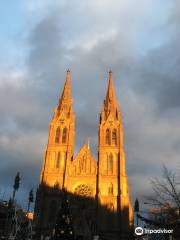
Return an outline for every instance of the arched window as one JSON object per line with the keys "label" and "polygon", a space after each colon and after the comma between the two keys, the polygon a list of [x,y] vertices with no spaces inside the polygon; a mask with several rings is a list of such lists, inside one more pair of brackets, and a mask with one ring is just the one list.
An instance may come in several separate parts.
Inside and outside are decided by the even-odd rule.
{"label": "arched window", "polygon": [[59,143],[60,139],[60,129],[59,126],[56,130],[55,141],[55,143]]}
{"label": "arched window", "polygon": [[106,168],[107,172],[108,170],[109,166],[108,168],[109,164],[109,156],[107,152],[106,157]]}
{"label": "arched window", "polygon": [[113,184],[111,182],[108,187],[108,195],[113,195]]}
{"label": "arched window", "polygon": [[60,166],[61,154],[62,153],[58,152],[56,160],[56,168],[60,168]]}
{"label": "arched window", "polygon": [[109,172],[113,173],[113,154],[111,153],[109,154],[108,163],[108,170]]}
{"label": "arched window", "polygon": [[115,129],[113,129],[112,136],[112,143],[113,145],[117,145],[117,130]]}
{"label": "arched window", "polygon": [[67,129],[66,126],[63,130],[62,139],[62,143],[66,143],[67,133]]}
{"label": "arched window", "polygon": [[108,129],[106,129],[106,139],[105,140],[107,145],[110,145],[110,130]]}
{"label": "arched window", "polygon": [[107,209],[111,211],[112,213],[114,211],[114,207],[113,203],[108,203],[107,205]]}

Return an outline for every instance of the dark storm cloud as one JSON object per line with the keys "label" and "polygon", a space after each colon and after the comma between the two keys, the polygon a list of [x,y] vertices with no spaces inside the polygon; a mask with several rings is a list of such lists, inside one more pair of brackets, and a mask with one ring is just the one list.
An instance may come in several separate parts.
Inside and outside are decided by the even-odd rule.
{"label": "dark storm cloud", "polygon": [[133,87],[141,94],[145,95],[149,95],[151,99],[153,99],[158,107],[158,112],[163,112],[167,110],[176,109],[176,110],[180,109],[180,96],[179,92],[180,86],[180,51],[178,51],[180,39],[179,20],[180,22],[180,6],[178,1],[175,1],[173,8],[168,20],[164,24],[160,30],[166,34],[166,41],[162,45],[151,50],[144,55],[146,56],[138,56],[137,62],[133,65],[133,69],[131,69],[130,74],[131,82],[133,83]]}
{"label": "dark storm cloud", "polygon": [[143,58],[137,67],[132,73],[132,78],[136,78],[137,75],[137,80],[133,84],[135,89],[142,94],[146,95],[146,94],[153,98],[158,106],[158,111],[162,112],[168,110],[172,108],[180,108],[180,96],[179,92],[180,86],[180,70],[179,66],[180,62],[180,55],[177,51],[178,45],[176,44],[173,38],[170,43],[158,49],[155,49],[149,53],[146,57]]}
{"label": "dark storm cloud", "polygon": [[64,50],[62,46],[61,39],[61,33],[60,28],[61,24],[59,23],[60,19],[58,17],[58,13],[55,11],[50,14],[41,20],[35,27],[31,33],[28,40],[30,47],[30,52],[29,56],[27,60],[27,65],[31,75],[29,76],[34,77],[34,81],[39,81],[44,83],[46,88],[50,81],[51,85],[58,78],[61,68],[62,59],[65,58],[64,54]]}
{"label": "dark storm cloud", "polygon": [[[159,30],[168,35],[168,40],[158,46],[140,53],[135,42],[142,41],[139,36],[142,21],[138,11],[129,11],[134,15],[127,18],[121,14],[120,19],[117,18],[114,25],[112,18],[102,18],[106,23],[106,28],[94,12],[103,11],[103,8],[85,9],[84,4],[80,10],[70,6],[65,14],[58,6],[56,10],[50,9],[49,13],[40,20],[29,34],[27,41],[29,48],[29,53],[26,59],[26,70],[19,85],[10,83],[0,86],[0,109],[2,114],[0,132],[0,157],[3,163],[0,170],[0,181],[5,186],[10,185],[17,171],[21,171],[23,177],[21,194],[25,195],[29,188],[38,184],[38,177],[48,134],[48,126],[64,82],[66,69],[70,67],[72,76],[72,89],[74,110],[76,114],[76,151],[90,136],[90,143],[95,156],[97,152],[97,140],[99,113],[100,113],[107,86],[108,69],[112,68],[116,89],[116,93],[121,106],[124,125],[125,139],[125,146],[130,185],[134,196],[140,194],[140,188],[149,191],[149,178],[159,173],[162,163],[169,164],[170,159],[173,166],[177,166],[179,153],[178,146],[180,133],[178,129],[179,119],[178,109],[179,103],[180,74],[178,65],[180,57],[178,50],[179,33],[176,29],[179,17],[177,13],[178,9],[173,9],[168,22],[164,23],[163,29]],[[174,115],[170,115],[168,111],[175,109]],[[146,19],[146,11],[142,17]],[[121,23],[127,22],[128,27]],[[103,35],[99,32],[104,28]],[[71,32],[69,26],[74,27]],[[112,31],[113,25],[117,26]],[[86,30],[86,24],[90,27]],[[132,19],[139,19],[139,22]],[[83,36],[87,34],[87,39]]]}

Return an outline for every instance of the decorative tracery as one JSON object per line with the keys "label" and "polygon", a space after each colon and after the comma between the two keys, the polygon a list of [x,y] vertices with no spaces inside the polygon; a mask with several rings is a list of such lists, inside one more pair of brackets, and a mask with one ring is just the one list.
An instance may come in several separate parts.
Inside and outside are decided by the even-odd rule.
{"label": "decorative tracery", "polygon": [[92,191],[90,187],[87,185],[85,184],[81,184],[79,185],[75,188],[74,193],[81,196],[86,196],[87,197],[92,196]]}

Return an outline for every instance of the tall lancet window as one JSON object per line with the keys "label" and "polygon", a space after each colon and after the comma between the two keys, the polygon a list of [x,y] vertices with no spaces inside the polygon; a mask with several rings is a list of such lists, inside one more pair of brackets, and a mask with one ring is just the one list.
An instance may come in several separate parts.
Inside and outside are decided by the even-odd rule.
{"label": "tall lancet window", "polygon": [[111,183],[109,183],[108,190],[108,195],[113,195],[113,184]]}
{"label": "tall lancet window", "polygon": [[58,152],[56,160],[56,167],[57,169],[60,168],[61,154],[62,153]]}
{"label": "tall lancet window", "polygon": [[60,129],[59,126],[56,130],[55,141],[55,143],[59,143],[60,141]]}
{"label": "tall lancet window", "polygon": [[105,140],[107,145],[110,145],[110,130],[108,129],[106,129],[106,139]]}
{"label": "tall lancet window", "polygon": [[113,145],[117,145],[117,130],[115,129],[113,129],[112,136],[112,143]]}
{"label": "tall lancet window", "polygon": [[67,129],[66,126],[63,130],[62,139],[62,143],[66,143],[67,135]]}
{"label": "tall lancet window", "polygon": [[108,163],[108,172],[113,173],[113,154],[111,153],[109,154]]}

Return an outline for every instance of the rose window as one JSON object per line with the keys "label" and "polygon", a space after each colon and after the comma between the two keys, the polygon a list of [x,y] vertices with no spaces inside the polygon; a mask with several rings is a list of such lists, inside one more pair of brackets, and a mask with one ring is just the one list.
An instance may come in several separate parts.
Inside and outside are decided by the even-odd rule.
{"label": "rose window", "polygon": [[74,193],[81,196],[92,196],[92,191],[89,186],[85,185],[86,184],[83,184],[79,185],[75,188]]}

